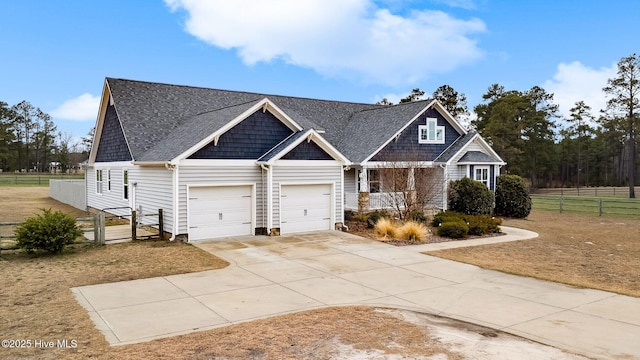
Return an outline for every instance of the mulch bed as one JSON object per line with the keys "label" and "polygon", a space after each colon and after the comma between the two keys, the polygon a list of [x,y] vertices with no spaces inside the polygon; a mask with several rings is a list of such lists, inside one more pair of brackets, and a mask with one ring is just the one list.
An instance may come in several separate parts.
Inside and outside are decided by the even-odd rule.
{"label": "mulch bed", "polygon": [[428,227],[429,231],[429,234],[426,240],[422,241],[413,241],[394,239],[380,239],[376,237],[372,229],[368,228],[366,223],[359,221],[346,221],[349,233],[371,239],[384,242],[396,246],[403,246],[424,244],[448,242],[453,241],[466,240],[499,236],[506,235],[503,233],[495,233],[482,236],[470,235],[462,239],[458,239],[436,236],[436,228],[432,227]]}

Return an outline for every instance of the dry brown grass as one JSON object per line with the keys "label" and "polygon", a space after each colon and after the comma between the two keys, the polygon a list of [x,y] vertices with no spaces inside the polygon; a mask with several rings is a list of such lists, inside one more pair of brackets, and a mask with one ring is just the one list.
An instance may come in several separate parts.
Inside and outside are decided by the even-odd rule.
{"label": "dry brown grass", "polygon": [[245,323],[203,332],[110,349],[109,355],[122,359],[156,358],[179,359],[326,359],[336,357],[336,345],[343,344],[365,351],[377,350],[387,354],[402,354],[408,358],[436,354],[445,354],[450,360],[463,359],[462,355],[448,349],[430,336],[426,328],[415,325],[369,307],[340,307],[315,310]]}
{"label": "dry brown grass", "polygon": [[53,199],[49,198],[49,187],[0,187],[0,198],[3,202],[0,208],[0,222],[18,221],[22,221],[38,213],[38,209],[44,208],[47,209],[60,210],[75,217],[82,217],[87,216],[87,212],[75,208],[69,205],[63,204]]}
{"label": "dry brown grass", "polygon": [[594,216],[533,211],[527,220],[505,220],[504,225],[532,230],[539,233],[539,238],[531,240],[430,252],[428,254],[505,272],[568,284],[573,286],[605,290],[622,294],[640,297],[640,220],[620,219]]}
{"label": "dry brown grass", "polygon": [[[3,253],[0,262],[1,293],[0,300],[0,331],[3,339],[78,340],[77,349],[0,349],[0,359],[142,359],[324,359],[336,354],[336,345],[344,345],[365,351],[376,350],[386,354],[399,354],[407,358],[434,355],[454,360],[465,356],[443,345],[423,326],[419,326],[369,307],[345,307],[314,310],[138,344],[114,347],[108,345],[89,317],[85,309],[76,302],[69,288],[78,286],[214,269],[226,266],[226,262],[187,244],[152,241],[101,246],[80,245],[65,251],[62,255],[30,256],[18,253]],[[30,216],[41,204],[29,209],[26,205],[22,211]],[[59,209],[60,204],[52,200],[50,208]],[[3,214],[12,210],[0,210],[0,219]],[[29,193],[35,188],[25,188]]]}
{"label": "dry brown grass", "polygon": [[82,358],[100,355],[110,350],[101,333],[96,330],[85,309],[78,304],[70,291],[71,287],[215,269],[225,267],[228,263],[190,245],[157,241],[116,244],[98,247],[90,245],[79,245],[66,251],[61,255],[50,255],[32,256],[21,253],[3,253],[0,259],[0,277],[2,281],[2,295],[0,299],[0,324],[2,339],[42,339],[46,340],[73,339],[79,341],[77,350],[47,349],[13,350],[1,349],[0,357],[11,356],[18,358],[51,358],[68,357]]}
{"label": "dry brown grass", "polygon": [[[21,339],[55,341],[64,339],[77,341],[77,349],[0,349],[0,359],[83,359],[87,358],[110,359],[203,359],[220,358],[325,359],[341,344],[364,350],[378,349],[384,353],[421,354],[443,353],[454,359],[463,358],[429,337],[426,329],[368,307],[349,307],[315,310],[144,343],[125,346],[111,347],[94,325],[85,309],[77,303],[70,290],[71,287],[200,271],[226,267],[228,263],[188,244],[151,241],[100,246],[81,244],[68,248],[60,255],[28,255],[18,252],[3,252],[0,257],[1,294],[0,299],[0,334],[3,339]],[[0,221],[21,221],[33,215],[40,208],[51,208],[82,217],[86,213],[48,198],[48,188],[18,187],[0,188],[0,194],[5,202],[0,209]]]}

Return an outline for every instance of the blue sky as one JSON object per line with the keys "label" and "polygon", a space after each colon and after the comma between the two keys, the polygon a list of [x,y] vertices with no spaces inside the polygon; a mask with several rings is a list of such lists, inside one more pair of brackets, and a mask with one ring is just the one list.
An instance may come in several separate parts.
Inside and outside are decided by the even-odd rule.
{"label": "blue sky", "polygon": [[605,102],[601,89],[615,72],[615,65],[621,57],[640,51],[640,38],[636,35],[640,16],[640,2],[624,0],[597,1],[433,0],[148,0],[83,1],[0,0],[0,13],[4,15],[0,27],[0,100],[12,105],[24,99],[51,114],[60,131],[79,137],[86,135],[95,122],[104,78],[111,77],[275,94],[371,103],[386,97],[395,102],[417,86],[431,94],[439,85],[447,84],[466,94],[470,109],[482,101],[482,95],[491,84],[498,83],[509,89],[527,90],[536,84],[555,94],[555,100],[565,112],[578,100],[584,100],[597,112]]}

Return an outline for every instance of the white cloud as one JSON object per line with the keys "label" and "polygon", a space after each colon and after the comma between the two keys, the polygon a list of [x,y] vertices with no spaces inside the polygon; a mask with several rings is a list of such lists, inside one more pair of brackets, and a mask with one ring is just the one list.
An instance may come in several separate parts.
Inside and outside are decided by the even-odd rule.
{"label": "white cloud", "polygon": [[451,7],[456,7],[465,9],[470,10],[476,9],[476,5],[474,0],[434,0],[435,2],[444,4]]}
{"label": "white cloud", "polygon": [[618,68],[614,62],[611,67],[603,67],[599,69],[590,68],[577,61],[568,64],[564,63],[559,64],[557,71],[552,80],[548,80],[544,82],[543,87],[547,92],[554,93],[554,102],[559,105],[560,111],[564,118],[569,118],[570,110],[576,102],[582,100],[592,108],[592,114],[597,118],[601,109],[605,108],[606,104],[606,96],[602,90],[607,84],[607,80],[615,76]]}
{"label": "white cloud", "polygon": [[389,93],[381,96],[379,95],[374,96],[372,100],[373,103],[376,103],[386,98],[388,101],[394,104],[398,104],[400,100],[401,99],[405,97],[410,94],[405,94]]}
{"label": "white cloud", "polygon": [[67,100],[54,110],[50,111],[50,115],[55,118],[70,120],[84,121],[85,120],[95,120],[97,116],[100,100],[100,96],[94,96],[88,93],[85,93],[73,99]]}
{"label": "white cloud", "polygon": [[186,31],[209,44],[225,49],[236,49],[242,61],[249,65],[276,60],[311,69],[325,75],[360,79],[364,81],[392,85],[403,85],[415,83],[428,77],[432,74],[446,72],[476,60],[482,56],[482,52],[470,35],[486,31],[485,23],[478,19],[463,20],[454,18],[444,12],[427,10],[413,11],[406,16],[395,15],[388,10],[377,6],[372,0],[275,0],[265,1],[243,0],[164,0],[173,12],[182,9],[187,12]]}

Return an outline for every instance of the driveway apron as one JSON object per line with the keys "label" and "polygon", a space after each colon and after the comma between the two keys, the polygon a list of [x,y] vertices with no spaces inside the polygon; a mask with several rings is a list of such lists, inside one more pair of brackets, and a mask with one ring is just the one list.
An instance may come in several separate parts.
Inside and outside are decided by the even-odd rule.
{"label": "driveway apron", "polygon": [[[640,299],[597,290],[575,288],[555,283],[515,276],[422,254],[419,252],[450,246],[469,246],[486,243],[488,240],[442,244],[396,247],[342,232],[322,232],[274,237],[240,237],[197,243],[198,247],[230,262],[226,269],[72,288],[77,300],[86,308],[97,327],[112,345],[133,343],[225,326],[241,322],[329,306],[364,305],[398,308],[434,314],[490,327],[584,355],[603,359],[640,358]],[[537,234],[516,229],[504,228],[509,235],[496,238],[492,241],[512,241],[533,238]]]}

